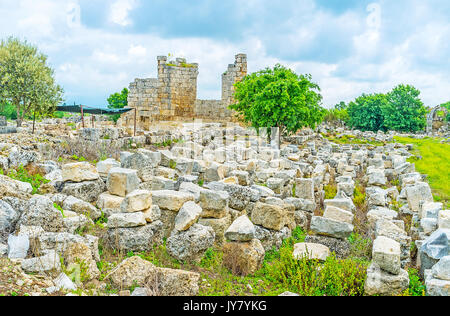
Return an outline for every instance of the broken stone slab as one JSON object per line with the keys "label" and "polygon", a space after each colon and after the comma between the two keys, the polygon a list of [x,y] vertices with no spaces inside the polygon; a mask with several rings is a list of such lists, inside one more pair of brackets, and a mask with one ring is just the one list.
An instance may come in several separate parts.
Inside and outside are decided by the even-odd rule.
{"label": "broken stone slab", "polygon": [[275,205],[264,203],[258,202],[255,206],[252,212],[251,218],[253,223],[257,225],[260,225],[266,228],[280,231],[287,223],[286,221],[287,219],[287,215],[286,211],[283,207]]}
{"label": "broken stone slab", "polygon": [[148,222],[146,223],[151,223],[161,219],[161,211],[158,205],[153,205],[150,208],[144,211],[143,211],[145,219]]}
{"label": "broken stone slab", "polygon": [[75,183],[67,182],[63,184],[62,192],[60,192],[69,196],[73,196],[86,202],[93,203],[98,200],[99,195],[106,191],[106,187],[104,182],[101,178],[91,181],[84,181],[79,183]]}
{"label": "broken stone slab", "polygon": [[350,249],[351,245],[348,240],[345,240],[332,237],[317,235],[319,236],[306,236],[305,241],[307,243],[321,244],[329,248],[331,252],[335,253],[337,258],[343,259],[348,257],[350,253]]}
{"label": "broken stone slab", "polygon": [[321,244],[307,243],[299,243],[294,245],[294,249],[293,254],[294,259],[300,260],[306,257],[309,259],[324,261],[331,255],[330,249],[327,247]]}
{"label": "broken stone slab", "polygon": [[0,232],[8,232],[13,230],[15,226],[15,225],[19,219],[20,214],[15,210],[13,209],[11,205],[6,202],[2,200],[0,200]]}
{"label": "broken stone slab", "polygon": [[443,205],[442,203],[430,202],[425,202],[421,207],[421,211],[419,215],[421,219],[425,218],[438,219],[440,210],[443,210]]}
{"label": "broken stone slab", "polygon": [[41,273],[55,271],[61,271],[61,264],[59,255],[53,250],[49,250],[44,256],[28,259],[24,259],[21,264],[21,268],[28,273]]}
{"label": "broken stone slab", "polygon": [[215,235],[214,230],[210,227],[197,224],[193,224],[188,230],[182,231],[174,230],[171,235],[167,240],[167,250],[170,255],[179,261],[198,262],[202,259],[206,251],[213,246],[215,239]]}
{"label": "broken stone slab", "polygon": [[314,193],[314,183],[313,179],[308,179],[298,178],[294,181],[296,181],[296,185],[295,196],[298,198],[300,198],[313,201],[315,200]]}
{"label": "broken stone slab", "polygon": [[201,206],[202,210],[201,217],[206,218],[222,218],[226,216],[229,212],[228,205],[229,194],[225,191],[216,191],[204,189],[200,193],[199,205]]}
{"label": "broken stone slab", "polygon": [[147,190],[134,190],[125,197],[121,204],[121,211],[124,213],[128,213],[139,212],[147,210],[152,206],[152,193]]}
{"label": "broken stone slab", "polygon": [[137,189],[140,183],[136,170],[130,169],[116,168],[112,168],[109,172],[106,185],[108,190],[111,194],[116,195],[123,197]]}
{"label": "broken stone slab", "polygon": [[107,227],[110,228],[131,228],[135,227],[144,226],[148,223],[147,222],[145,218],[144,213],[140,212],[137,212],[133,213],[116,213],[111,215],[108,219]]}
{"label": "broken stone slab", "polygon": [[188,201],[182,206],[175,219],[175,230],[180,231],[184,231],[189,229],[192,225],[196,223],[198,219],[199,219],[202,212],[202,208],[194,202],[192,201]]}
{"label": "broken stone slab", "polygon": [[97,201],[97,207],[103,210],[104,209],[109,209],[119,213],[121,206],[121,205],[125,197],[121,197],[116,195],[109,194],[108,192],[105,192],[100,195]]}
{"label": "broken stone slab", "polygon": [[333,206],[328,206],[325,210],[323,217],[338,221],[343,222],[350,224],[353,224],[354,215],[350,212]]}
{"label": "broken stone slab", "polygon": [[129,228],[108,229],[105,240],[108,246],[114,249],[127,252],[133,251],[134,252],[144,252],[153,250],[155,246],[158,246],[162,244],[164,235],[162,222],[158,220],[144,226]]}
{"label": "broken stone slab", "polygon": [[450,296],[450,281],[446,280],[437,279],[433,278],[430,278],[426,280],[425,284],[426,286],[427,296],[446,296],[446,297]]}
{"label": "broken stone slab", "polygon": [[228,215],[224,217],[219,219],[215,218],[201,218],[198,220],[198,224],[199,224],[213,228],[213,229],[215,233],[215,245],[219,247],[225,242],[225,232],[227,229],[232,223],[232,219],[231,214],[228,214]]}
{"label": "broken stone slab", "polygon": [[150,287],[154,287],[158,295],[163,296],[194,296],[198,295],[199,289],[200,274],[195,272],[186,271],[166,268],[157,268],[157,273],[156,278],[151,277],[147,278],[147,283]]}
{"label": "broken stone slab", "polygon": [[137,256],[132,257],[124,260],[105,277],[105,279],[109,279],[116,287],[121,288],[129,288],[135,285],[141,286],[145,286],[148,278],[151,277],[156,277],[157,269],[155,265],[148,261],[141,258]]}
{"label": "broken stone slab", "polygon": [[22,214],[18,224],[28,226],[38,226],[42,227],[45,231],[52,232],[58,232],[62,231],[64,227],[63,216],[61,212],[55,208],[52,201],[46,196],[34,195],[28,202],[27,208]]}
{"label": "broken stone slab", "polygon": [[450,210],[443,210],[439,212],[438,223],[439,229],[446,229],[450,230]]}
{"label": "broken stone slab", "polygon": [[322,235],[343,239],[348,238],[351,234],[353,232],[354,226],[351,224],[317,216],[313,216],[311,220],[311,230],[317,234]]}
{"label": "broken stone slab", "polygon": [[233,274],[238,275],[246,276],[247,275],[253,274],[261,268],[264,259],[265,251],[261,243],[258,239],[253,239],[252,241],[246,242],[228,242],[224,244],[223,249],[223,258],[224,266],[231,270]]}
{"label": "broken stone slab", "polygon": [[190,193],[194,195],[195,201],[198,202],[200,198],[200,193],[203,189],[203,188],[196,184],[189,182],[182,182],[180,185],[179,191],[184,192]]}
{"label": "broken stone slab", "polygon": [[434,265],[432,269],[432,276],[435,278],[442,280],[450,281],[450,255],[443,257],[439,260],[439,262]]}
{"label": "broken stone slab", "polygon": [[347,211],[353,213],[355,212],[356,208],[351,198],[341,198],[339,199],[333,199],[325,200],[324,203],[325,208],[330,207],[328,206],[333,206]]}
{"label": "broken stone slab", "polygon": [[428,202],[432,202],[434,201],[429,184],[424,182],[418,182],[414,185],[405,188],[407,200],[410,208],[412,211],[418,213],[420,210],[420,205],[421,201]]}
{"label": "broken stone slab", "polygon": [[371,209],[367,214],[367,218],[369,223],[372,228],[374,228],[378,220],[383,218],[391,221],[397,218],[399,214],[395,211],[384,207],[378,207]]}
{"label": "broken stone slab", "polygon": [[69,181],[70,182],[76,182],[91,181],[99,179],[99,174],[94,166],[87,162],[80,162],[78,163],[72,163],[63,165],[62,169],[62,173],[63,181],[65,182]]}
{"label": "broken stone slab", "polygon": [[168,210],[174,212],[178,212],[185,203],[189,201],[194,201],[195,198],[193,194],[185,192],[166,190],[162,190],[160,191],[152,191],[152,195],[153,203],[154,204],[159,206],[161,210]]}
{"label": "broken stone slab", "polygon": [[370,296],[375,295],[389,296],[393,296],[398,295],[404,292],[409,286],[409,281],[410,283],[408,272],[402,269],[400,271],[398,275],[395,275],[388,272],[384,271],[376,264],[372,263],[369,267],[367,271],[367,277],[365,285],[365,294]]}
{"label": "broken stone slab", "polygon": [[226,238],[231,241],[250,241],[255,238],[256,230],[255,226],[245,214],[235,220],[230,227],[226,230],[225,235]]}
{"label": "broken stone slab", "polygon": [[101,217],[102,215],[101,211],[99,210],[91,204],[87,202],[73,196],[68,196],[63,200],[62,205],[61,205],[64,210],[69,210],[74,212],[80,214],[84,215],[94,220],[95,220]]}
{"label": "broken stone slab", "polygon": [[55,285],[55,290],[58,291],[60,290],[73,291],[77,289],[77,287],[72,281],[65,273],[61,273],[57,278],[53,280],[53,281]]}
{"label": "broken stone slab", "polygon": [[434,218],[422,218],[420,221],[420,225],[425,235],[428,235],[435,231],[438,227],[438,220]]}
{"label": "broken stone slab", "polygon": [[401,266],[400,257],[400,244],[394,240],[383,236],[380,236],[374,241],[372,253],[372,258],[373,262],[379,266],[383,270],[391,273],[397,275],[400,273]]}
{"label": "broken stone slab", "polygon": [[109,171],[113,168],[120,168],[121,164],[117,161],[114,159],[111,158],[98,162],[96,167],[98,172],[100,176],[105,177],[107,177],[109,173]]}
{"label": "broken stone slab", "polygon": [[8,240],[8,258],[11,259],[24,259],[28,256],[27,255],[30,245],[29,239],[27,235],[13,236],[15,235],[9,235]]}
{"label": "broken stone slab", "polygon": [[424,271],[431,268],[442,258],[449,254],[449,244],[450,230],[440,229],[432,234],[426,239],[422,245],[419,250],[420,262],[421,264],[420,271],[423,276]]}

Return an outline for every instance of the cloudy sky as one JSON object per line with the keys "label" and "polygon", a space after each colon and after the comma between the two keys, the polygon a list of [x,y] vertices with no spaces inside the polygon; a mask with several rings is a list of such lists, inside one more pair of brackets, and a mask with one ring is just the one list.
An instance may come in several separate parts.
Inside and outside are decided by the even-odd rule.
{"label": "cloudy sky", "polygon": [[0,39],[13,35],[35,44],[48,56],[59,83],[64,86],[66,101],[95,105],[105,105],[107,96],[125,87],[136,78],[156,77],[156,56],[172,54],[200,64],[198,97],[204,99],[220,99],[221,75],[237,53],[248,53],[249,72],[255,71],[281,63],[300,73],[310,73],[322,89],[324,107],[329,107],[340,101],[349,101],[363,93],[386,92],[399,83],[412,84],[422,91],[421,97],[426,105],[436,105],[450,100],[450,1],[444,0],[315,0],[109,0],[0,0]]}

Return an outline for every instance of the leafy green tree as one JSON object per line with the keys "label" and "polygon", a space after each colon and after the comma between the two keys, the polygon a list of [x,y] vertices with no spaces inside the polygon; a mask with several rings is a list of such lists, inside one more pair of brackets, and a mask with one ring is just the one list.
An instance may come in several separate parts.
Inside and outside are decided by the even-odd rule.
{"label": "leafy green tree", "polygon": [[412,86],[410,85],[405,85],[401,84],[396,87],[390,92],[387,95],[387,101],[381,108],[384,119],[384,127],[388,130],[393,130],[403,132],[416,132],[424,129],[426,125],[426,115],[427,111],[419,97],[420,91]]}
{"label": "leafy green tree", "polygon": [[320,105],[322,98],[319,86],[311,81],[311,75],[298,75],[291,70],[277,64],[273,69],[267,68],[258,72],[247,75],[242,81],[235,83],[235,92],[234,97],[237,102],[229,107],[239,114],[241,120],[249,124],[258,130],[261,128],[267,128],[270,136],[270,128],[277,127],[280,129],[280,135],[290,135],[295,133],[303,127],[310,127],[314,128],[323,118],[324,110]]}
{"label": "leafy green tree", "polygon": [[442,107],[447,109],[447,113],[446,120],[448,122],[450,122],[450,101],[445,103],[444,103],[440,105]]}
{"label": "leafy green tree", "polygon": [[385,94],[363,94],[354,101],[350,102],[347,110],[349,117],[349,126],[353,128],[358,129],[362,131],[377,131],[384,128],[383,124],[384,120],[382,112],[382,108],[387,104],[387,99]]}
{"label": "leafy green tree", "polygon": [[348,112],[348,105],[344,102],[339,102],[341,103],[335,105],[334,107],[330,109],[326,109],[326,115],[325,113],[324,121],[330,124],[337,125],[341,125],[343,124],[347,125],[350,119]]}
{"label": "leafy green tree", "polygon": [[[108,108],[113,109],[120,109],[126,107],[128,104],[128,97],[129,89],[125,88],[120,92],[122,93],[115,93],[111,95],[110,96],[107,100],[108,104]],[[119,114],[116,114],[112,115],[112,117],[115,123],[119,119],[121,115]]]}
{"label": "leafy green tree", "polygon": [[25,41],[23,42],[16,38],[11,37],[6,40],[2,40],[0,44],[0,98],[14,106],[17,114],[17,126],[20,127],[24,118],[35,114],[42,116],[52,113],[58,104],[63,101],[63,89],[55,82],[53,69],[47,65],[47,56],[39,52],[37,48]]}

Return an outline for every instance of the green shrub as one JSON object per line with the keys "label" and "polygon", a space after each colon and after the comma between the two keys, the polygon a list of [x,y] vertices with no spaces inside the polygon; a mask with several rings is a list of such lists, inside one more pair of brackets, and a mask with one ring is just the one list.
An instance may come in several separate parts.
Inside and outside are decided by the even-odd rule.
{"label": "green shrub", "polygon": [[44,184],[49,183],[50,181],[46,179],[40,174],[30,175],[28,171],[21,165],[19,168],[15,169],[11,169],[7,175],[9,177],[18,181],[30,183],[33,189],[32,194],[35,194],[39,192],[39,188]]}
{"label": "green shrub", "polygon": [[292,248],[288,247],[282,247],[280,251],[280,258],[265,266],[265,271],[267,278],[274,282],[280,283],[288,290],[297,293],[302,296],[362,296],[364,293],[364,288],[367,266],[351,259],[339,260],[333,255],[327,258],[325,262],[321,263],[317,260],[310,260],[305,257],[299,260],[295,259],[292,254]]}
{"label": "green shrub", "polygon": [[402,294],[405,296],[425,296],[426,294],[426,288],[424,284],[421,280],[416,269],[409,269],[408,271],[410,282],[408,290],[407,290]]}

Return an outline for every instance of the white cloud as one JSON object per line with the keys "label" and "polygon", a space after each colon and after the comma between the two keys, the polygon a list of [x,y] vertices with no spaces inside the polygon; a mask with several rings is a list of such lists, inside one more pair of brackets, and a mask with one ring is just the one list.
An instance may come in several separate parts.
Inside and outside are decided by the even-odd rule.
{"label": "white cloud", "polygon": [[132,24],[132,22],[129,17],[129,11],[133,10],[138,2],[135,0],[117,0],[111,5],[110,10],[110,21],[116,24],[123,26],[128,26]]}

